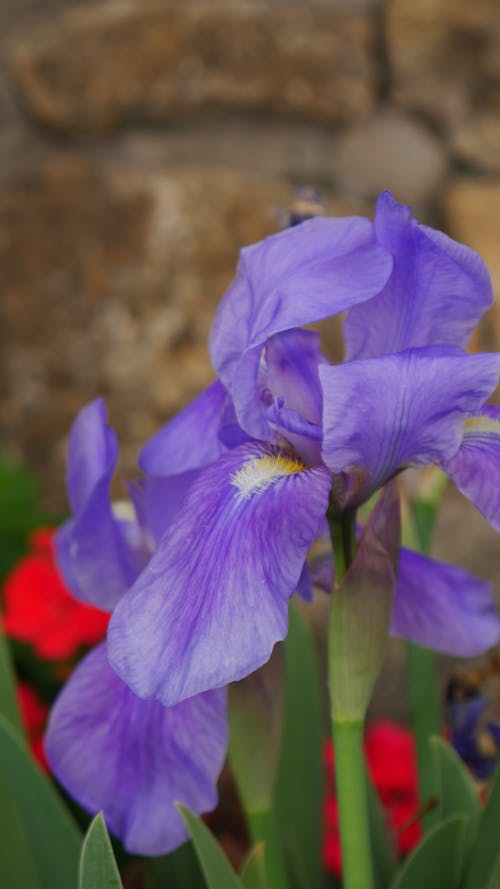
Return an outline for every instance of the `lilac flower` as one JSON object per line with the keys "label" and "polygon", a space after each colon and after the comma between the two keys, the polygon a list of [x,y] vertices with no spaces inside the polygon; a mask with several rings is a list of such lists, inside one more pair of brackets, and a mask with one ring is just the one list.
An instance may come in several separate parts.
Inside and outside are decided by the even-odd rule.
{"label": "lilac flower", "polygon": [[[375,220],[315,218],[243,250],[236,277],[218,309],[209,347],[219,379],[151,440],[142,451],[141,464],[146,473],[165,476],[192,474],[185,500],[150,562],[117,606],[110,625],[108,650],[113,667],[139,696],[169,705],[248,674],[267,660],[276,641],[286,635],[288,601],[297,587],[307,588],[307,553],[315,538],[326,531],[325,513],[352,510],[407,466],[441,465],[495,526],[500,530],[500,410],[483,406],[497,384],[500,361],[497,355],[468,355],[462,350],[473,328],[492,300],[490,280],[483,262],[473,251],[418,223],[387,192],[379,198]],[[498,641],[500,628],[489,587],[461,571],[415,554],[402,553],[392,623],[394,633],[454,654],[476,654]],[[318,334],[300,327],[346,310],[347,362],[334,368],[321,353]]]}
{"label": "lilac flower", "polygon": [[[51,715],[44,747],[54,774],[75,799],[93,814],[102,809],[109,829],[120,837],[129,852],[155,856],[172,850],[187,838],[187,832],[174,804],[180,801],[199,814],[216,806],[216,781],[225,757],[227,742],[226,689],[207,691],[171,708],[138,699],[108,664],[105,644],[100,644],[80,663],[57,699]],[[189,479],[178,478],[168,494],[161,479],[156,489],[153,480],[132,492],[140,518],[136,521],[129,503],[130,518],[117,518],[109,500],[109,486],[117,461],[117,447],[114,433],[107,424],[104,405],[99,399],[82,410],[74,424],[70,436],[68,484],[73,516],[59,532],[57,546],[60,567],[72,591],[85,600],[110,610],[134,581],[172,517]],[[154,509],[157,489],[166,505],[161,515]]]}

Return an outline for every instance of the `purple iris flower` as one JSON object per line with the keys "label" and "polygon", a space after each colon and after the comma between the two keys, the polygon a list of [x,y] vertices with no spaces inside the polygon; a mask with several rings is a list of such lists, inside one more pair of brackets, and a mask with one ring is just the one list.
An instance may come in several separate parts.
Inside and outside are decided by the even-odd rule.
{"label": "purple iris flower", "polygon": [[452,743],[457,752],[477,779],[483,781],[488,780],[495,770],[500,752],[500,723],[492,721],[483,721],[483,717],[488,707],[488,703],[478,689],[466,695],[451,682],[447,692],[448,702],[447,711]]}
{"label": "purple iris flower", "polygon": [[[275,643],[286,635],[288,601],[296,589],[308,590],[307,555],[313,541],[325,532],[327,512],[351,511],[408,466],[439,465],[500,531],[500,408],[483,407],[498,382],[499,355],[469,355],[463,350],[471,332],[493,298],[487,269],[477,253],[420,224],[388,193],[381,194],[375,220],[314,218],[243,250],[236,275],[217,312],[209,348],[219,379],[145,445],[140,462],[145,472],[166,478],[191,472],[191,481],[182,505],[147,566],[114,610],[107,639],[112,666],[139,696],[172,704],[247,675],[267,660]],[[392,632],[432,648],[459,655],[473,655],[495,644],[500,632],[490,587],[458,569],[403,549],[392,616]],[[345,311],[346,362],[334,367],[321,352],[319,335],[302,326]]]}
{"label": "purple iris flower", "polygon": [[[187,831],[174,803],[181,802],[199,814],[214,808],[217,801],[216,783],[227,749],[226,689],[222,688],[198,695],[169,708],[139,699],[109,666],[105,642],[84,657],[62,691],[51,712],[45,743],[49,763],[58,780],[81,805],[93,814],[102,810],[109,829],[121,839],[128,852],[155,856],[171,851],[187,838]],[[104,404],[99,399],[82,410],[72,427],[69,450],[68,487],[73,516],[57,534],[58,563],[71,590],[84,600],[111,611],[148,562],[159,535],[168,527],[187,481],[179,477],[167,492],[161,479],[158,483],[164,505],[161,517],[151,509],[154,479],[132,491],[139,520],[128,503],[128,518],[115,513],[109,499],[109,487],[118,456],[114,431],[107,425]]]}

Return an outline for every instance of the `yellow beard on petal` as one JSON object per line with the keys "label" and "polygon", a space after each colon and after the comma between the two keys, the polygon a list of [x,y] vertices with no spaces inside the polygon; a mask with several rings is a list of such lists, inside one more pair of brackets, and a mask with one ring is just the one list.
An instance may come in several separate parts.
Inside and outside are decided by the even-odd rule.
{"label": "yellow beard on petal", "polygon": [[267,455],[251,459],[240,468],[231,478],[231,484],[237,488],[242,499],[249,499],[255,494],[261,493],[279,479],[305,471],[306,467],[299,459],[283,454],[276,455]]}
{"label": "yellow beard on petal", "polygon": [[465,421],[465,434],[472,434],[470,435],[485,433],[492,433],[500,436],[500,420],[498,420],[488,416],[478,416],[476,417],[470,418]]}

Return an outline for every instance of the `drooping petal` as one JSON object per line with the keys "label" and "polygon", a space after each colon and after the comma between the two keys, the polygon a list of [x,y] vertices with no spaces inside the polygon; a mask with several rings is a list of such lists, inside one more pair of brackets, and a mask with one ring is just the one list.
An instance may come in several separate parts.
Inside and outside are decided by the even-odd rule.
{"label": "drooping petal", "polygon": [[219,438],[224,411],[229,400],[228,395],[223,385],[217,379],[186,407],[175,416],[150,439],[142,448],[139,458],[140,467],[148,474],[156,476],[177,474],[202,467],[216,460],[225,449]]}
{"label": "drooping petal", "polygon": [[401,548],[396,596],[392,615],[391,632],[424,646],[448,654],[463,657],[470,657],[481,654],[497,643],[500,637],[500,621],[495,608],[491,586],[458,567],[445,564],[412,551]]}
{"label": "drooping petal", "polygon": [[345,324],[346,360],[374,357],[417,347],[438,344],[447,344],[465,347],[472,331],[482,315],[492,303],[493,295],[490,277],[485,264],[475,251],[454,241],[442,233],[422,225],[412,218],[410,208],[398,204],[390,193],[383,191],[378,200],[375,222],[376,235],[380,244],[392,254],[394,261],[393,271],[383,290],[369,302],[353,307],[348,313]]}
{"label": "drooping petal", "polygon": [[137,698],[112,670],[107,661],[105,645],[101,645],[89,654],[78,666],[56,701],[51,714],[44,746],[51,768],[60,782],[79,803],[92,814],[102,810],[109,829],[121,839],[127,851],[134,854],[159,855],[171,851],[187,839],[187,833],[174,803],[181,802],[198,814],[213,809],[217,802],[216,781],[224,761],[227,745],[226,690],[210,691],[170,708]]}
{"label": "drooping petal", "polygon": [[75,596],[106,610],[111,610],[142,568],[142,560],[131,545],[131,522],[115,518],[110,501],[109,488],[116,464],[118,451],[115,434],[107,423],[105,405],[101,398],[84,407],[71,428],[68,457],[68,490],[74,517],[63,525],[56,535],[56,549],[58,565],[69,588]]}
{"label": "drooping petal", "polygon": [[496,386],[500,364],[500,355],[468,355],[450,347],[432,347],[404,352],[375,359],[349,362],[335,367],[321,365],[319,370],[324,396],[323,428],[324,436],[322,455],[325,462],[335,474],[347,470],[359,475],[359,484],[354,489],[357,502],[366,498],[405,465],[424,466],[450,458],[458,450],[463,436],[464,422],[468,415],[477,411]]}
{"label": "drooping petal", "polygon": [[464,438],[458,451],[452,458],[442,463],[442,467],[463,494],[476,506],[495,529],[500,532],[500,407],[492,406],[485,406],[479,415],[466,421]]}
{"label": "drooping petal", "polygon": [[267,660],[276,641],[286,635],[288,600],[296,589],[309,548],[316,535],[326,511],[330,482],[329,472],[323,467],[307,470],[299,460],[269,446],[256,443],[239,446],[202,472],[191,488],[176,521],[162,539],[149,565],[114,612],[108,636],[110,657],[113,666],[136,693],[145,698],[156,698],[168,706],[197,693],[243,677]]}
{"label": "drooping petal", "polygon": [[[268,430],[263,417],[249,429],[244,421],[245,411],[254,397],[261,347],[274,334],[326,318],[372,297],[382,289],[391,272],[392,260],[386,250],[375,243],[372,223],[362,218],[353,217],[344,219],[314,218],[295,228],[288,229],[242,250],[236,277],[218,309],[211,335],[210,350],[213,363],[221,380],[234,397],[239,423],[254,437],[265,437]],[[238,383],[248,374],[253,378],[254,386],[248,385],[246,398]],[[232,391],[236,380],[238,384],[238,394]]]}

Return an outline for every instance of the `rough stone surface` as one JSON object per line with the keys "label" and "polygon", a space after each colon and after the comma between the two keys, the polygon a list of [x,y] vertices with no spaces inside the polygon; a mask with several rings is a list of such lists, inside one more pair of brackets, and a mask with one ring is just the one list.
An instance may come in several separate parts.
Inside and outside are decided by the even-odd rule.
{"label": "rough stone surface", "polygon": [[385,17],[386,40],[390,68],[391,94],[401,105],[430,114],[440,127],[444,121],[455,122],[471,109],[479,110],[500,87],[500,19],[497,0],[413,0],[388,0]]}
{"label": "rough stone surface", "polygon": [[443,210],[446,227],[452,236],[474,248],[483,258],[487,264],[491,275],[496,297],[495,304],[486,317],[481,329],[483,345],[490,349],[497,349],[500,342],[500,179],[478,179],[460,178],[450,182],[443,193]]}
{"label": "rough stone surface", "polygon": [[357,10],[340,9],[322,4],[307,7],[257,4],[241,0],[183,4],[150,0],[144,3],[112,2],[72,10],[47,30],[31,35],[16,49],[14,66],[17,78],[31,112],[44,124],[65,130],[99,129],[130,121],[167,121],[208,109],[233,108],[337,122],[356,119],[371,111],[377,86],[373,17]]}
{"label": "rough stone surface", "polygon": [[[417,212],[428,204],[444,174],[446,163],[445,151],[435,136],[423,126],[402,115],[385,110],[370,119],[342,132],[333,143],[330,159],[333,181],[341,191],[374,198],[383,189],[390,189],[400,201],[411,204]],[[369,145],[369,163],[367,159],[367,149]]]}
{"label": "rough stone surface", "polygon": [[71,420],[84,402],[101,393],[109,402],[111,416],[125,444],[124,469],[131,473],[139,443],[207,384],[212,374],[205,344],[216,305],[233,274],[239,247],[276,230],[274,207],[288,203],[290,191],[283,182],[221,171],[193,168],[145,173],[130,167],[101,168],[72,155],[52,161],[29,179],[0,191],[0,256],[3,292],[0,310],[0,341],[2,392],[0,422],[8,451],[36,469],[46,484],[47,503],[60,509],[63,502],[64,444]]}
{"label": "rough stone surface", "polygon": [[456,124],[453,133],[453,148],[460,159],[476,166],[481,169],[489,172],[500,173],[500,88],[498,94],[498,108],[470,115]]}

